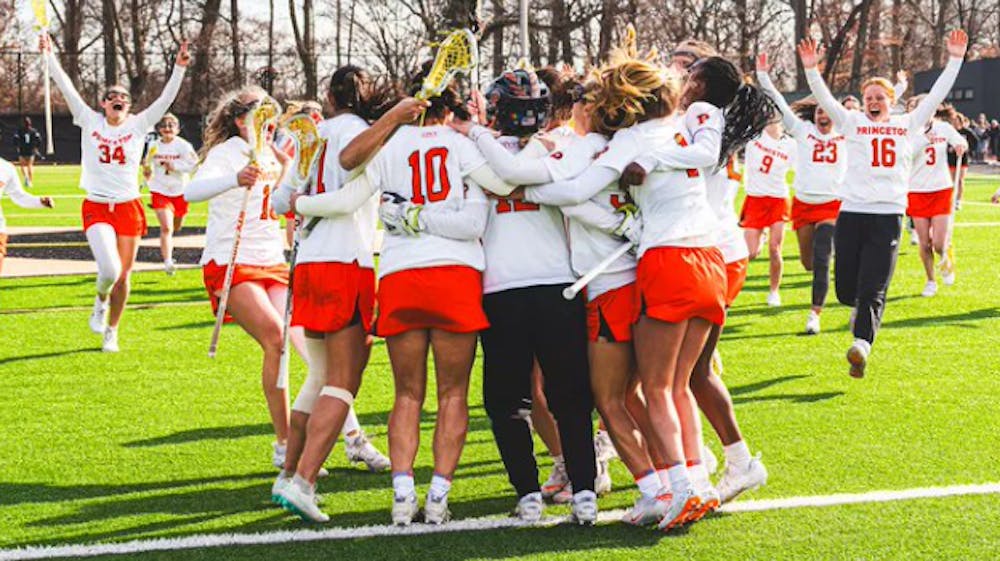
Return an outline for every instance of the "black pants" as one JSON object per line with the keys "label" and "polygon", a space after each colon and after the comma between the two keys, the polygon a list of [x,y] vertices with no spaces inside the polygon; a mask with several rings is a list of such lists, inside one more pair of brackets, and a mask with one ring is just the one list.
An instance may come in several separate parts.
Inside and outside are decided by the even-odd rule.
{"label": "black pants", "polygon": [[892,278],[899,250],[902,221],[901,215],[888,215],[841,212],[837,220],[835,235],[835,283],[838,300],[843,304],[856,307],[857,313],[853,332],[855,337],[873,343],[884,311],[888,287]]}
{"label": "black pants", "polygon": [[481,335],[484,354],[484,401],[496,442],[511,483],[520,497],[540,490],[537,466],[527,416],[531,408],[531,374],[536,356],[542,370],[544,379],[543,389],[551,411],[557,423],[568,475],[575,492],[594,489],[596,469],[592,422],[593,399],[589,378],[585,305],[581,295],[568,302],[560,294],[567,284],[513,289],[485,295],[484,308],[491,325]]}
{"label": "black pants", "polygon": [[815,227],[812,244],[813,256],[812,307],[824,307],[829,288],[829,275],[830,263],[833,252],[833,240],[836,227],[832,224],[820,224]]}

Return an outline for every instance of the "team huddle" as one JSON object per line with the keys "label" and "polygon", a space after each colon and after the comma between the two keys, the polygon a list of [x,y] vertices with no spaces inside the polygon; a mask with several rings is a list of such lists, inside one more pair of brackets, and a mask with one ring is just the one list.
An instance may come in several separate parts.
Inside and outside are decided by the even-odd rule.
{"label": "team huddle", "polygon": [[[740,430],[716,348],[730,307],[766,237],[771,254],[770,305],[780,305],[781,245],[789,209],[805,267],[815,274],[807,332],[818,333],[833,263],[837,299],[853,309],[849,373],[862,377],[883,315],[905,212],[913,217],[930,283],[934,281],[934,254],[946,262],[953,189],[944,150],[964,143],[934,116],[958,74],[968,41],[964,31],[948,36],[949,63],[930,92],[895,115],[896,87],[877,77],[862,85],[863,107],[848,108],[831,94],[817,69],[817,44],[803,39],[798,49],[814,99],[790,107],[770,82],[766,56],[757,58],[757,88],[708,44],[687,40],[673,49],[668,66],[638,52],[633,31],[602,65],[581,76],[568,69],[511,69],[483,91],[461,97],[453,84],[425,101],[416,95],[431,68],[426,65],[403,96],[354,65],[340,68],[331,75],[326,98],[334,112],[326,121],[316,104],[292,103],[281,121],[258,122],[262,107],[280,116],[280,105],[260,88],[248,87],[224,95],[207,119],[200,154],[178,135],[178,120],[166,113],[181,85],[190,56],[184,44],[163,94],[147,110],[133,115],[127,89],[108,88],[98,113],[85,105],[42,36],[47,63],[82,132],[84,230],[98,266],[97,295],[89,324],[114,353],[139,239],[147,228],[138,183],[146,176],[161,229],[161,250],[167,272],[173,273],[171,232],[180,228],[189,202],[208,201],[206,240],[201,260],[204,282],[214,310],[246,331],[261,347],[263,388],[276,439],[271,460],[280,471],[271,491],[272,501],[308,521],[326,522],[315,489],[339,434],[344,436],[348,458],[392,475],[391,519],[398,525],[449,521],[448,497],[467,435],[469,386],[478,344],[483,348],[483,402],[515,496],[514,515],[529,523],[542,519],[546,501],[570,503],[573,521],[588,526],[597,521],[598,495],[610,490],[606,461],[616,454],[633,475],[639,495],[623,522],[668,531],[697,521],[742,493],[765,484],[769,473]],[[374,336],[385,338],[395,387],[386,458],[366,438],[353,411]],[[432,477],[426,499],[417,498],[414,471],[430,356],[434,362],[437,398]],[[291,170],[308,156],[279,124],[304,115],[314,122],[323,146],[301,182]],[[308,374],[291,405],[287,380],[287,343],[306,361]],[[725,468],[713,484],[714,458],[703,444],[701,411],[724,446]],[[531,431],[536,430],[553,456],[553,473],[540,484]],[[286,237],[278,220],[283,213],[299,225],[289,237],[295,247],[292,268],[285,259]],[[744,178],[748,197],[739,215],[733,205]],[[161,138],[144,153],[144,136],[155,125]],[[793,202],[784,177],[795,170]],[[258,130],[263,130],[266,149],[254,147]],[[601,420],[595,439],[593,409]]]}

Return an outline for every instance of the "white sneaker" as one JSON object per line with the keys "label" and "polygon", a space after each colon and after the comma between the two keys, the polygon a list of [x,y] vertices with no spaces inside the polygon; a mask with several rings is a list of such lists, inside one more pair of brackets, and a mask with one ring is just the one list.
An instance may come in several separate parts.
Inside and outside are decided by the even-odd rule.
{"label": "white sneaker", "polygon": [[514,512],[514,516],[527,523],[537,523],[541,518],[545,507],[542,494],[538,492],[534,492],[526,495],[520,499]]}
{"label": "white sneaker", "polygon": [[915,229],[911,229],[909,230],[910,236],[910,245],[915,246],[919,244],[919,239]]}
{"label": "white sneaker", "polygon": [[390,468],[390,460],[371,444],[366,435],[361,431],[358,436],[351,440],[345,438],[345,450],[347,458],[350,463],[364,463],[370,472],[383,472]]}
{"label": "white sneaker", "polygon": [[391,516],[393,524],[399,526],[409,526],[417,515],[419,510],[416,493],[412,493],[405,497],[394,497],[393,504],[391,510]]}
{"label": "white sneaker", "polygon": [[625,523],[637,526],[647,526],[659,522],[665,515],[669,502],[670,496],[669,492],[665,491],[657,497],[641,497],[637,499],[633,507],[623,516],[622,521]]}
{"label": "white sneaker", "polygon": [[448,507],[448,501],[447,494],[440,497],[436,497],[428,493],[425,504],[424,511],[424,522],[429,524],[438,525],[442,524],[451,520],[451,513]]}
{"label": "white sneaker", "polygon": [[[570,484],[568,476],[565,470],[565,464],[561,462],[555,462],[553,469],[546,481],[541,485],[541,496],[545,499],[564,503],[571,499],[572,494],[569,490],[569,498],[564,491]],[[560,498],[566,500],[557,501],[555,497],[560,494]]]}
{"label": "white sneaker", "polygon": [[769,292],[768,296],[766,301],[768,306],[773,307],[781,307],[781,298],[779,292]]}
{"label": "white sneaker", "polygon": [[591,491],[585,490],[577,493],[573,496],[571,510],[571,519],[579,525],[584,525],[591,526],[596,523],[598,510],[597,501],[597,495]]}
{"label": "white sneaker", "polygon": [[280,504],[287,510],[295,514],[305,521],[310,522],[324,523],[329,521],[329,516],[320,510],[317,501],[314,489],[304,490],[299,485],[290,481],[280,492],[279,497]]}
{"label": "white sneaker", "polygon": [[165,273],[169,276],[173,276],[176,271],[176,267],[175,263],[172,259],[164,262],[164,269]]}
{"label": "white sneaker", "polygon": [[703,444],[701,451],[701,456],[702,462],[709,474],[714,474],[718,468],[718,459],[709,447]]}
{"label": "white sneaker", "polygon": [[934,280],[927,281],[923,290],[920,296],[927,297],[932,297],[936,295],[937,291],[937,285]]}
{"label": "white sneaker", "polygon": [[598,430],[594,438],[595,452],[596,458],[599,460],[609,461],[619,457],[608,432],[604,430]]}
{"label": "white sneaker", "polygon": [[658,525],[659,530],[666,532],[676,527],[683,525],[695,511],[699,508],[700,504],[698,497],[693,490],[689,488],[678,495],[671,495],[669,499],[664,498],[663,500],[669,500],[665,513]]}
{"label": "white sneaker", "polygon": [[863,378],[868,356],[870,352],[870,345],[867,341],[857,338],[847,352],[847,359],[850,364],[849,375],[855,378]]}
{"label": "white sneaker", "polygon": [[758,488],[767,483],[768,472],[760,460],[760,453],[746,464],[741,466],[727,463],[725,470],[716,487],[720,502],[727,503],[746,491]]}
{"label": "white sneaker", "polygon": [[696,489],[695,493],[699,501],[699,505],[698,509],[691,513],[686,522],[695,522],[718,509],[721,503],[721,498],[719,492],[709,484],[702,488]]}
{"label": "white sneaker", "polygon": [[273,466],[279,469],[284,469],[286,458],[287,446],[276,442],[272,443],[273,448],[272,461]]}
{"label": "white sneaker", "polygon": [[99,297],[95,297],[95,300],[92,312],[89,319],[89,326],[92,331],[97,334],[104,334],[106,325],[108,309],[108,301],[102,301]]}
{"label": "white sneaker", "polygon": [[597,475],[595,479],[595,491],[598,495],[603,496],[612,492],[612,480],[608,468],[608,460],[597,460]]}
{"label": "white sneaker", "polygon": [[271,493],[271,501],[276,504],[281,505],[281,494],[284,489],[291,484],[292,478],[285,476],[283,470],[278,476],[272,486]]}
{"label": "white sneaker", "polygon": [[118,335],[117,328],[107,327],[104,331],[102,347],[102,352],[115,353],[120,351],[118,340]]}
{"label": "white sneaker", "polygon": [[811,310],[808,317],[806,324],[805,330],[806,334],[813,335],[820,333],[820,315],[815,312]]}
{"label": "white sneaker", "polygon": [[953,246],[949,244],[944,257],[939,264],[939,273],[942,279],[943,284],[947,286],[951,286],[954,284],[956,275],[955,272],[955,262]]}
{"label": "white sneaker", "polygon": [[942,283],[946,286],[953,286],[957,277],[953,271],[946,274],[942,275]]}

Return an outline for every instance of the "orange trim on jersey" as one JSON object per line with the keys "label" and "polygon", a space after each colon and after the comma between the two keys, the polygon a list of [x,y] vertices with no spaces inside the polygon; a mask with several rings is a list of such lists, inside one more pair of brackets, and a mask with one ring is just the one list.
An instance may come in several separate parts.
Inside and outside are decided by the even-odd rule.
{"label": "orange trim on jersey", "polygon": [[791,210],[791,218],[793,230],[797,230],[807,225],[836,220],[840,210],[841,202],[837,200],[819,204],[814,204],[803,202],[797,198],[793,198]]}
{"label": "orange trim on jersey", "polygon": [[118,236],[129,237],[144,236],[147,232],[147,222],[141,198],[137,198],[130,201],[118,203],[102,203],[84,199],[81,209],[84,232],[94,224],[106,223],[111,225]]}
{"label": "orange trim on jersey", "polygon": [[952,213],[952,200],[953,188],[947,188],[941,190],[930,192],[914,192],[908,193],[908,202],[907,215],[911,217],[930,218],[937,216],[946,216]]}

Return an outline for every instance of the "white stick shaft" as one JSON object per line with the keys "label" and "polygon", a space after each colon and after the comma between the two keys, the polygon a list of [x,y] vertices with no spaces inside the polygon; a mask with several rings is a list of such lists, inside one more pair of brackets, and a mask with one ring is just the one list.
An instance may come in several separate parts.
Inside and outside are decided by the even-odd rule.
{"label": "white stick shaft", "polygon": [[951,201],[951,208],[948,223],[948,230],[945,239],[944,247],[947,250],[950,245],[956,216],[956,208],[955,210],[959,189],[959,181],[962,169],[962,164],[963,156],[956,157],[956,165],[953,180],[953,191]]}
{"label": "white stick shaft", "polygon": [[598,276],[606,270],[618,259],[624,255],[633,247],[629,241],[621,246],[592,269],[585,274],[572,285],[563,290],[563,297],[567,300],[572,300],[585,287]]}
{"label": "white stick shaft", "polygon": [[230,259],[227,268],[221,296],[220,295],[219,303],[208,354],[210,358],[214,358],[217,350],[220,335],[225,316],[235,268],[241,234],[245,221],[252,189],[246,189],[237,222]]}
{"label": "white stick shaft", "polygon": [[290,350],[289,344],[290,338],[290,321],[292,312],[293,300],[293,290],[294,274],[299,246],[299,230],[298,227],[295,231],[289,269],[289,282],[287,291],[282,331],[283,335],[281,360],[279,367],[279,373],[276,385],[277,389],[286,389],[288,386],[289,372]]}
{"label": "white stick shaft", "polygon": [[519,22],[520,32],[521,56],[526,59],[529,59],[528,17],[529,11],[528,9],[529,0],[520,0],[520,11]]}
{"label": "white stick shaft", "polygon": [[46,134],[46,154],[50,155],[54,154],[54,147],[52,129],[52,113],[50,77],[48,63],[43,54],[43,61],[42,61],[44,80],[44,103]]}

